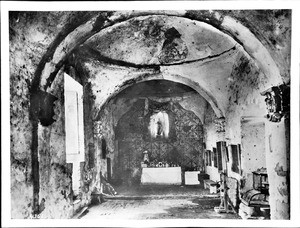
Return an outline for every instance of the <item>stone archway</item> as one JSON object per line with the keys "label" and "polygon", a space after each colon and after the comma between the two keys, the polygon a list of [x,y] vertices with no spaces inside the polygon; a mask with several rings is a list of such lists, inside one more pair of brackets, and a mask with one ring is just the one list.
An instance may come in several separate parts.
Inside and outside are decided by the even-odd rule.
{"label": "stone archway", "polygon": [[[109,28],[119,23],[126,22],[132,18],[153,15],[163,15],[192,20],[203,21],[209,26],[213,27],[221,32],[230,36],[238,43],[237,49],[243,52],[247,58],[253,58],[255,63],[262,69],[263,74],[256,77],[266,77],[261,80],[260,90],[275,85],[281,84],[282,80],[280,77],[278,68],[267,50],[261,42],[244,26],[236,20],[226,15],[221,17],[219,12],[195,11],[187,11],[149,12],[143,12],[135,11],[133,12],[126,12],[125,15],[115,12],[102,12],[99,14],[93,14],[89,15],[75,28],[69,29],[70,33],[59,36],[51,46],[45,56],[41,61],[35,75],[32,85],[32,93],[35,93],[35,89],[48,90],[58,71],[70,55],[74,55],[74,50],[92,36],[105,28]],[[202,79],[198,79],[198,73],[190,71],[191,66],[195,68],[210,60],[211,56],[206,60],[193,63],[185,63],[181,65],[155,67],[138,67],[133,65],[129,66],[133,69],[133,73],[128,77],[118,81],[115,85],[100,96],[103,99],[97,102],[98,107],[103,105],[106,101],[125,86],[129,86],[131,82],[136,82],[144,80],[144,78],[162,78],[176,81],[190,86],[198,91],[210,104],[218,117],[225,116],[226,102],[226,96],[223,96],[223,91],[211,90],[213,82],[209,83],[203,83],[210,79],[206,78]],[[228,54],[230,55],[235,50],[231,50]],[[103,80],[103,85],[107,82]],[[228,72],[232,69],[228,68]]]}
{"label": "stone archway", "polygon": [[217,117],[223,117],[224,115],[224,111],[219,108],[220,107],[216,100],[215,100],[213,96],[197,83],[190,79],[186,77],[180,75],[172,74],[164,74],[166,75],[158,74],[148,75],[144,76],[142,73],[141,77],[134,77],[131,79],[124,81],[125,82],[120,81],[121,83],[120,87],[121,89],[108,96],[103,99],[104,103],[99,103],[100,107],[104,106],[119,93],[123,90],[137,83],[160,79],[161,80],[167,80],[175,82],[186,85],[190,87],[199,93],[200,97],[201,96],[210,104],[214,111]]}
{"label": "stone archway", "polygon": [[156,11],[146,12],[133,11],[122,14],[117,12],[112,11],[110,12],[103,12],[99,14],[91,14],[87,15],[77,22],[77,24],[67,26],[66,30],[59,34],[41,60],[35,73],[35,76],[32,83],[33,88],[40,88],[45,91],[50,86],[58,71],[63,65],[68,55],[77,47],[84,42],[90,37],[100,31],[101,29],[106,28],[115,24],[129,19],[135,17],[147,15],[161,15],[174,16],[186,18],[193,20],[202,21],[212,26],[229,35],[240,44],[241,44],[245,51],[247,53],[254,59],[268,79],[264,87],[268,88],[274,85],[282,84],[282,80],[280,76],[279,70],[267,49],[264,46],[255,36],[251,31],[235,19],[226,15],[221,16],[219,12],[197,11],[169,11],[163,12]]}
{"label": "stone archway", "polygon": [[[34,95],[39,90],[47,90],[51,85],[59,69],[63,66],[66,59],[74,49],[86,41],[90,37],[102,29],[130,18],[149,14],[147,13],[132,12],[125,15],[121,15],[114,12],[108,13],[107,12],[99,15],[92,15],[71,29],[57,37],[50,47],[42,59],[35,73],[32,85],[32,101],[34,101]],[[204,20],[208,23],[214,26],[220,30],[229,34],[243,47],[245,54],[253,58],[256,63],[263,72],[266,78],[261,88],[268,88],[282,83],[279,70],[267,49],[264,46],[248,29],[236,20],[228,16],[220,17],[219,13],[212,13],[209,17],[206,13],[197,15],[187,11],[182,12],[164,13],[168,15],[178,16],[196,20]],[[221,102],[203,88],[205,87],[192,80],[189,81],[185,76],[179,76],[174,73],[176,66],[171,71],[164,66],[163,69],[164,73],[155,73],[154,77],[151,71],[146,77],[161,78],[172,80],[183,83],[192,87],[198,91],[202,96],[206,98],[211,105],[218,116],[224,116],[224,112],[220,106]],[[36,162],[38,157],[37,152],[37,127],[38,121],[34,114],[34,110],[36,107],[32,105],[33,140],[32,147],[34,170],[36,170]],[[119,90],[113,88],[106,96],[101,105],[105,103],[108,98]],[[120,88],[129,83],[125,81],[119,84]],[[132,77],[137,78],[140,72]],[[152,12],[148,15],[156,14]],[[35,175],[34,179],[39,177]]]}

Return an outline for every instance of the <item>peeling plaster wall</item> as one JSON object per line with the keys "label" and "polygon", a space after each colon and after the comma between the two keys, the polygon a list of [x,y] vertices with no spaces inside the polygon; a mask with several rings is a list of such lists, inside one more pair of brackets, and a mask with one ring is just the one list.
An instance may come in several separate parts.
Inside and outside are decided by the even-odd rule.
{"label": "peeling plaster wall", "polygon": [[243,177],[245,180],[242,192],[253,188],[253,176],[252,172],[258,169],[262,168],[266,168],[266,160],[265,139],[264,141],[265,135],[265,124],[262,122],[257,122],[251,123],[251,120],[246,120],[242,122],[241,131],[241,138],[242,136],[241,145],[241,165],[243,172]]}
{"label": "peeling plaster wall", "polygon": [[204,89],[207,94],[213,94],[213,99],[204,96],[199,89],[192,85],[189,85],[193,88],[198,92],[211,103],[212,102],[216,103],[218,107],[224,114],[227,107],[229,99],[228,98],[228,84],[230,83],[228,79],[231,74],[233,65],[234,65],[238,56],[243,54],[236,49],[217,57],[212,60],[202,61],[180,65],[168,66],[161,67],[161,71],[164,78],[166,78],[171,75],[177,75],[181,76],[183,80],[187,79],[193,81],[197,85]]}
{"label": "peeling plaster wall", "polygon": [[249,10],[243,10],[239,11],[227,11],[226,13],[239,21],[251,31],[262,43],[268,50],[271,54],[279,69],[283,82],[288,83],[290,80],[290,65],[291,37],[291,10],[258,10],[254,13]]}
{"label": "peeling plaster wall", "polygon": [[[229,83],[222,86],[227,88],[227,94],[228,104],[226,105],[225,118],[225,132],[217,132],[215,121],[217,118],[210,107],[208,107],[205,117],[204,125],[205,139],[207,149],[212,150],[216,146],[216,141],[226,141],[227,145],[233,144],[237,145],[242,143],[241,160],[243,172],[242,176],[231,171],[230,161],[227,165],[229,167],[228,172],[228,176],[240,180],[243,176],[247,179],[245,188],[249,189],[252,188],[252,171],[256,170],[257,168],[266,167],[265,156],[265,148],[262,141],[256,141],[264,138],[264,128],[260,129],[255,126],[253,130],[257,133],[256,135],[249,129],[245,128],[244,132],[241,131],[241,123],[242,117],[249,117],[262,119],[266,112],[265,109],[264,98],[260,94],[261,89],[268,80],[266,79],[264,74],[261,73],[254,62],[245,55],[239,54],[230,74],[227,79]],[[220,180],[218,169],[212,165],[206,169],[212,180]],[[256,144],[258,148],[253,148],[256,150],[250,150],[249,145]],[[243,142],[242,137],[247,138],[247,143]],[[233,193],[233,200],[236,201]],[[251,159],[253,163],[249,163]]]}
{"label": "peeling plaster wall", "polygon": [[[107,177],[107,160],[102,158],[102,144],[101,139],[105,139],[107,148],[107,155],[111,160],[113,167],[116,162],[114,158],[118,155],[118,143],[115,137],[115,129],[119,120],[123,114],[127,112],[132,106],[137,99],[128,99],[116,98],[109,101],[101,110],[97,115],[98,119],[94,121],[94,129],[93,136],[97,144],[96,154],[97,164],[96,169],[103,174],[104,177]],[[112,168],[112,175],[114,170]]]}
{"label": "peeling plaster wall", "polygon": [[[76,19],[80,13],[74,12],[10,12],[9,28],[10,64],[11,136],[11,198],[12,218],[30,218],[32,211],[32,204],[33,192],[31,168],[31,159],[32,127],[29,119],[30,99],[30,90],[37,90],[37,83],[34,83],[33,76],[37,72],[43,56],[47,51],[51,52],[60,41],[59,38],[55,40],[59,32],[68,32],[72,30],[72,26],[76,25]],[[53,126],[47,127],[39,126],[40,176],[40,204],[42,197],[46,200],[45,205],[45,209],[40,216],[44,218],[66,218],[71,216],[70,202],[68,202],[69,186],[69,181],[64,160],[64,153],[63,110],[59,100],[56,103],[57,122]],[[54,89],[49,89],[56,95],[61,98],[61,89],[59,84],[54,84]],[[61,76],[58,76],[58,83],[62,83]],[[61,211],[56,209],[61,207]],[[85,17],[79,17],[81,20]],[[60,38],[64,36],[61,34]]]}
{"label": "peeling plaster wall", "polygon": [[214,122],[217,118],[217,117],[214,112],[210,106],[208,106],[205,114],[204,125],[204,134],[206,146],[206,149],[213,151],[213,147],[216,147],[216,142],[224,140],[224,134],[220,133],[217,133],[216,130],[217,130]]}
{"label": "peeling plaster wall", "polygon": [[[263,51],[259,49],[254,52],[253,45],[257,45],[257,41],[245,39],[246,30],[239,30],[239,21],[249,29],[262,43],[273,58],[276,65],[269,65],[274,69],[278,66],[280,73],[271,69],[265,77],[260,71],[257,75],[254,65],[258,63],[254,61],[247,62],[247,57],[236,51],[226,52],[226,58],[216,58],[218,62],[211,61],[168,67],[161,67],[159,72],[155,69],[139,69],[127,67],[120,67],[104,64],[94,60],[85,63],[86,68],[92,71],[87,74],[93,77],[89,81],[95,100],[91,110],[90,119],[95,118],[98,114],[101,107],[106,101],[111,96],[123,86],[124,82],[134,79],[141,80],[155,78],[173,78],[174,80],[187,82],[192,80],[216,96],[222,111],[226,118],[226,141],[236,144],[240,142],[240,117],[250,115],[244,106],[253,104],[259,107],[256,111],[256,115],[264,114],[263,98],[258,93],[271,85],[277,85],[281,80],[287,83],[290,79],[289,71],[290,57],[291,10],[259,11],[248,11],[205,11],[159,12],[153,13],[177,15],[206,22],[236,37],[254,59],[264,59]],[[114,23],[119,20],[142,14],[146,15],[151,13],[145,12],[131,11],[122,13],[118,12],[101,13],[98,18],[94,17],[99,13],[91,12],[11,12],[9,24],[10,52],[9,56],[10,60],[11,142],[11,206],[12,218],[29,218],[31,213],[33,189],[31,175],[31,156],[32,128],[29,118],[29,91],[32,84],[34,74],[36,74],[34,84],[39,85],[39,79],[42,73],[42,85],[49,84],[50,80],[46,80],[50,73],[59,69],[62,64],[60,60],[64,58],[67,53],[91,35],[95,34],[101,27]],[[63,141],[63,139],[51,129],[39,129],[40,139],[41,143],[50,143],[46,152],[39,148],[42,153],[48,153],[56,147],[54,141]],[[283,200],[273,204],[272,211],[274,218],[287,217],[284,210],[286,203],[286,194]],[[215,136],[212,125],[208,123],[206,131],[208,145],[212,146],[219,136]],[[110,119],[102,121],[109,124],[103,127],[103,135],[109,138],[114,134],[107,126],[114,126],[113,118]],[[98,140],[88,140],[86,148],[95,148],[96,158],[100,153]],[[279,160],[278,170],[281,170],[281,161],[286,159],[282,151],[275,156]],[[96,175],[98,170],[91,171],[85,163],[84,166],[83,179],[89,171]],[[44,165],[51,161],[46,154],[42,155],[41,160]],[[270,59],[266,58],[265,65],[257,65],[266,71]],[[66,174],[59,168],[55,170],[44,172],[56,172],[60,176]],[[62,160],[61,154],[53,159],[60,164]],[[42,183],[41,196],[46,195],[44,183]],[[272,196],[277,197],[276,194],[285,190],[273,190]],[[45,216],[51,217],[50,209],[45,209]],[[113,143],[109,141],[108,145],[110,150],[114,151]],[[66,189],[68,184],[66,179],[64,184],[58,185]],[[49,205],[54,208],[55,202],[45,201]],[[64,42],[60,43],[67,35],[74,31]],[[232,64],[238,60],[233,69],[238,68],[232,71]],[[88,193],[83,197],[88,203]],[[61,198],[60,193],[55,193],[55,197]],[[282,204],[282,212],[276,210]],[[235,31],[244,31],[245,33],[235,33]],[[272,171],[274,165],[268,165]],[[238,20],[231,20],[228,15]],[[59,44],[58,52],[54,51]],[[274,139],[274,145],[279,142]],[[94,133],[100,131],[93,129]],[[200,72],[206,72],[205,76]],[[256,77],[262,81],[256,81]],[[95,81],[101,81],[98,85]],[[47,68],[43,69],[45,63]],[[246,71],[250,68],[250,73]],[[281,179],[276,177],[276,181]],[[247,75],[243,75],[245,71]],[[81,24],[80,28],[76,29]]]}
{"label": "peeling plaster wall", "polygon": [[[208,106],[205,114],[204,125],[203,130],[204,128],[204,141],[206,145],[206,149],[212,151],[212,158],[213,156],[213,148],[216,148],[216,142],[224,140],[224,134],[222,133],[217,133],[216,131],[216,127],[214,121],[217,117],[213,110],[212,110],[211,106]],[[210,166],[206,166],[206,173],[210,175],[210,179],[214,181],[220,181],[220,175],[217,168],[214,165],[214,161],[212,161],[212,165]]]}
{"label": "peeling plaster wall", "polygon": [[[228,144],[243,144],[241,153],[242,153],[241,161],[242,163],[243,175],[246,179],[246,184],[245,189],[252,189],[252,177],[251,172],[258,168],[266,167],[269,175],[270,185],[272,189],[270,189],[270,194],[271,218],[278,219],[289,219],[289,203],[288,174],[287,170],[289,170],[286,146],[286,142],[284,129],[289,125],[284,125],[283,120],[278,124],[269,123],[265,127],[253,126],[253,130],[258,134],[251,138],[250,129],[246,132],[241,132],[241,117],[249,117],[261,121],[261,119],[266,113],[263,97],[260,94],[264,85],[269,81],[257,68],[254,62],[242,55],[234,66],[230,78],[230,83],[228,89],[228,95],[229,103],[225,112],[226,122],[226,131],[224,137]],[[219,139],[220,135],[215,132],[213,120],[208,118],[212,116],[208,109],[205,118],[205,123],[204,127],[207,147],[211,149]],[[217,168],[212,167],[208,167],[207,172],[211,177],[211,179],[218,179],[218,174]],[[260,145],[254,150],[250,150],[249,145],[244,143],[241,137],[247,137],[248,143]],[[232,172],[229,175],[239,180],[243,177]],[[273,155],[269,148],[270,143],[274,149],[270,149],[278,152]],[[266,146],[262,144],[266,138]],[[249,163],[252,159],[253,165]]]}
{"label": "peeling plaster wall", "polygon": [[117,92],[119,92],[126,81],[138,82],[138,81],[151,76],[148,75],[155,72],[152,70],[139,70],[130,68],[115,66],[110,66],[109,64],[105,64],[98,61],[91,61],[85,63],[83,67],[85,72],[89,75],[89,83],[91,83],[91,88],[95,97],[95,105],[96,109],[92,111],[94,118],[96,118],[101,108],[108,99]]}
{"label": "peeling plaster wall", "polygon": [[287,144],[289,140],[289,126],[288,119],[282,119],[280,123],[272,123],[270,122],[266,123],[266,144],[267,170],[270,187],[269,191],[270,195],[271,219],[290,219],[290,200],[289,195],[290,191],[289,186],[290,176],[290,168],[289,153]]}
{"label": "peeling plaster wall", "polygon": [[198,95],[192,95],[188,96],[181,101],[179,101],[179,104],[186,110],[188,110],[194,112],[196,116],[200,119],[203,124],[204,120],[204,116],[207,110],[207,102],[204,98],[197,94]]}
{"label": "peeling plaster wall", "polygon": [[97,156],[98,161],[97,164],[97,168],[98,172],[102,172],[103,176],[107,178],[107,161],[106,159],[102,159],[102,144],[101,139],[105,139],[107,148],[107,153],[106,151],[107,156],[113,160],[113,158],[115,150],[115,141],[114,143],[115,138],[114,127],[112,113],[110,110],[110,107],[104,109],[99,121],[95,121],[94,124],[94,136],[96,139],[98,143]]}
{"label": "peeling plaster wall", "polygon": [[[220,109],[224,112],[228,104],[228,87],[229,82],[227,79],[231,75],[233,63],[234,64],[239,51],[233,51],[213,61],[192,63],[190,64],[183,64],[179,66],[175,66],[161,67],[161,72],[157,72],[152,69],[137,69],[128,67],[112,66],[93,59],[88,59],[83,65],[84,71],[90,76],[89,81],[95,96],[95,101],[96,107],[101,107],[107,99],[117,92],[122,88],[126,87],[128,82],[136,82],[154,79],[162,79],[173,80],[187,85],[198,91],[205,99],[212,99],[204,95],[199,87],[205,88],[206,93],[213,94],[218,103]],[[94,116],[96,116],[99,110],[94,110]],[[193,81],[194,84],[190,83]]]}
{"label": "peeling plaster wall", "polygon": [[[227,92],[223,94],[228,94],[228,103],[226,106],[226,110],[225,114],[226,120],[226,138],[228,142],[233,144],[237,144],[241,142],[240,133],[240,120],[242,116],[263,116],[265,113],[264,102],[264,98],[260,94],[260,87],[262,83],[263,85],[264,76],[258,69],[251,59],[249,59],[242,55],[240,55],[240,59],[234,64],[230,75],[227,79],[229,83],[219,87],[226,87]],[[212,110],[209,108],[206,115],[208,119],[213,116]],[[214,120],[207,119],[206,123],[210,123]],[[213,145],[213,143],[208,143],[208,145]],[[208,129],[213,127],[207,126]],[[207,138],[213,137],[212,133],[212,136]]]}
{"label": "peeling plaster wall", "polygon": [[237,144],[241,142],[240,135],[240,118],[243,116],[258,116],[262,117],[265,113],[265,106],[264,97],[260,95],[263,87],[268,81],[265,76],[257,67],[253,60],[249,59],[245,56],[241,56],[238,60],[234,65],[230,77],[230,82],[228,88],[228,97],[229,103],[227,107],[226,114],[226,136],[231,144]]}
{"label": "peeling plaster wall", "polygon": [[240,201],[239,196],[239,184],[238,180],[235,179],[231,177],[228,177],[226,181],[227,187],[229,188],[227,192],[229,198],[233,206],[236,208],[238,207]]}
{"label": "peeling plaster wall", "polygon": [[[222,31],[235,37],[238,41],[256,62],[269,79],[270,80],[267,86],[264,90],[272,86],[277,85],[282,83],[282,81],[287,82],[290,80],[290,75],[289,71],[290,67],[290,63],[291,25],[291,10],[258,10],[254,11],[250,10],[212,10],[203,11],[191,10],[186,13],[189,18],[206,21]],[[256,42],[258,38],[260,42]]]}
{"label": "peeling plaster wall", "polygon": [[91,119],[91,107],[93,104],[93,99],[89,99],[91,95],[89,85],[85,84],[83,97],[84,103],[84,119],[85,151],[85,162],[81,162],[80,191],[78,198],[81,201],[75,205],[74,202],[72,188],[72,176],[77,174],[73,171],[72,175],[72,165],[66,163],[65,111],[64,96],[64,72],[60,71],[48,91],[59,99],[55,102],[54,115],[55,122],[47,127],[39,125],[39,158],[40,190],[39,194],[40,200],[45,199],[45,209],[40,213],[40,218],[70,218],[82,207],[88,205],[91,201],[91,193],[95,190],[97,179],[97,174],[98,170],[95,167],[95,150],[96,146],[94,141],[93,132],[93,122]]}
{"label": "peeling plaster wall", "polygon": [[98,51],[105,56],[115,60],[119,60],[132,63],[139,65],[158,64],[170,64],[178,62],[197,60],[205,57],[217,55],[233,47],[236,42],[231,38],[208,24],[202,22],[192,21],[185,18],[170,16],[157,15],[151,16],[137,17],[102,30],[84,43]]}
{"label": "peeling plaster wall", "polygon": [[[248,133],[243,134],[241,123],[243,117],[248,117],[261,120],[266,113],[264,99],[265,98],[259,94],[264,86],[268,81],[266,77],[257,67],[257,66],[252,59],[247,58],[247,56],[241,56],[235,64],[234,64],[230,78],[230,83],[228,88],[229,98],[228,96],[229,102],[226,112],[225,137],[227,144],[243,144],[242,137],[246,138],[250,137],[250,142],[255,144],[256,139],[255,134],[252,138]],[[257,165],[265,166],[265,156],[261,157],[259,156],[265,154],[265,149],[263,145],[260,148],[260,150],[256,150],[249,152],[245,152],[250,148],[242,145],[241,158],[241,164],[248,164],[250,159],[257,159],[262,162],[261,164],[255,163]],[[248,188],[250,188],[252,179],[247,167],[242,167],[244,173],[244,177],[248,175],[251,180],[249,183]],[[231,172],[228,174],[240,180],[241,176]],[[257,133],[263,137],[264,129]],[[257,169],[262,167],[255,166],[250,169],[254,171],[255,167]],[[256,145],[262,145],[258,141]]]}
{"label": "peeling plaster wall", "polygon": [[30,99],[30,92],[33,76],[39,62],[49,45],[57,34],[57,29],[64,24],[67,14],[56,12],[29,12],[25,13],[17,12],[11,12],[9,15],[10,19],[9,24],[9,41],[10,87],[10,112],[11,116],[10,120],[11,128],[11,200],[11,213],[12,218],[28,218],[31,216],[32,208],[33,189],[31,175],[31,157],[32,127],[29,119]]}
{"label": "peeling plaster wall", "polygon": [[45,199],[45,210],[41,212],[40,217],[43,218],[68,218],[72,216],[72,208],[71,204],[73,200],[71,178],[71,172],[67,169],[66,162],[65,137],[65,123],[64,100],[64,89],[63,72],[60,72],[53,84],[49,92],[50,93],[59,99],[55,102],[55,121],[51,126],[45,127],[39,124],[39,157],[40,191],[40,200]]}
{"label": "peeling plaster wall", "polygon": [[[262,40],[267,36],[269,31],[273,32],[273,40],[280,39],[280,34],[283,33],[290,39],[290,10],[285,10],[255,11],[251,10],[247,11],[239,10],[232,10],[228,11],[224,10],[191,10],[183,11],[150,11],[152,12],[142,11],[108,12],[100,12],[97,18],[96,14],[87,12],[72,18],[79,26],[80,22],[83,24],[80,29],[72,33],[69,40],[71,42],[66,41],[54,55],[57,57],[47,68],[45,75],[52,72],[59,60],[65,56],[65,54],[61,54],[61,50],[65,50],[70,51],[78,44],[94,34],[102,28],[115,24],[117,22],[131,18],[135,16],[158,14],[182,16],[194,20],[203,21],[235,37],[256,60],[260,62],[261,66],[268,75],[269,76],[280,77],[279,73],[270,56],[267,52],[273,49],[276,43],[266,43],[266,50],[246,27],[249,26],[254,33]],[[283,50],[290,50],[289,46],[290,41],[284,42],[286,40],[291,40],[289,39],[284,39],[281,46]],[[256,29],[257,24],[262,24],[262,30],[266,31],[264,35],[259,34],[259,30],[260,29]],[[90,16],[90,20],[85,25],[84,23]],[[273,70],[268,69],[268,66],[274,66]],[[251,23],[245,18],[252,18]],[[246,26],[245,28],[239,21],[242,21]],[[284,51],[283,57],[289,51]],[[244,17],[245,13],[246,14],[251,16]],[[252,43],[248,40],[253,38]],[[85,34],[81,35],[80,36],[80,31]],[[262,48],[257,51],[257,47]],[[275,85],[279,82],[275,80]],[[252,23],[256,26],[251,27]],[[277,54],[278,50],[274,52]],[[280,61],[278,58],[276,62]]]}
{"label": "peeling plaster wall", "polygon": [[[212,61],[196,63],[192,64],[188,64],[176,66],[161,67],[162,77],[165,77],[171,75],[179,75],[185,78],[191,79],[200,85],[207,90],[210,94],[213,94],[218,103],[221,110],[222,110],[224,114],[228,106],[228,96],[223,95],[227,93],[226,88],[228,88],[229,84],[227,80],[231,80],[229,75],[232,68],[231,63],[235,62],[236,58],[241,58],[240,57],[241,53],[238,57],[236,57],[236,52],[232,51],[225,54],[226,58],[227,59],[217,58],[221,60],[217,62],[213,61],[214,67],[212,68],[209,63]],[[125,24],[131,22],[127,22],[120,25],[114,26],[106,31],[107,33],[104,31],[94,36],[91,40],[86,43],[92,47],[99,48],[99,53],[103,53],[107,55],[112,58],[110,55],[117,55],[117,59],[127,61],[128,59],[132,59],[132,62],[136,63],[140,58],[137,59],[133,57],[136,56],[132,51],[139,50],[138,45],[140,43],[148,43],[137,34],[137,37],[133,38],[134,36],[129,37],[119,33],[115,31],[114,27],[120,26],[123,28]],[[121,39],[126,43],[128,39],[135,43],[135,45],[130,45],[131,52],[127,50],[126,52],[119,51],[114,48],[117,45],[107,45],[97,44],[100,42],[95,42],[102,37],[104,40],[107,39],[108,33],[110,38],[118,43]],[[277,85],[279,82],[276,77],[270,78],[273,76],[268,74],[267,77],[258,75],[261,79],[261,88],[264,89],[271,85]],[[116,74],[122,74],[127,76],[128,72],[124,69],[118,69],[122,72],[116,72],[119,71],[115,68],[114,73],[116,81],[121,77]],[[141,77],[146,74],[145,70],[135,70],[131,69],[136,73],[140,72],[140,74],[135,76]],[[146,53],[143,59],[150,59],[154,56],[150,52],[144,52]],[[134,26],[141,26],[143,21],[141,19],[140,23],[134,23],[135,22],[139,22],[139,20],[133,20],[132,19]],[[163,31],[162,26],[158,26],[158,32]],[[251,43],[251,41],[255,37],[249,37],[250,40],[247,40],[247,43]],[[156,25],[155,21],[155,17],[150,17],[153,21],[154,25]],[[110,96],[113,92],[109,91],[106,96]],[[241,46],[237,45],[237,49],[242,50]],[[116,90],[123,83],[118,83]],[[218,18],[217,16],[217,12],[213,12],[214,16]],[[196,12],[200,15],[202,13],[205,15],[205,12],[200,12]],[[259,52],[262,47],[258,47],[257,52]],[[251,65],[252,64],[256,64],[258,62],[252,61]],[[187,14],[190,16],[194,17],[194,14]],[[226,23],[226,28],[231,25]],[[190,43],[188,46],[190,49],[192,46]],[[228,85],[222,87],[217,85]],[[222,69],[222,72],[219,72],[218,69]],[[137,46],[135,49],[133,48],[136,44]],[[243,58],[249,58],[247,55]],[[152,73],[155,73],[155,70],[152,70]],[[220,21],[223,17],[219,17]],[[231,24],[233,26],[238,26],[234,24]],[[238,29],[238,27],[234,27],[234,29]],[[228,69],[228,73],[224,72]],[[214,75],[214,77],[210,77],[210,75]],[[190,42],[186,41],[187,45]],[[130,30],[129,33],[134,32]],[[115,51],[108,51],[112,49]],[[219,63],[218,67],[215,66]],[[155,29],[150,31],[156,31]],[[103,68],[102,70],[102,71],[104,75]],[[112,90],[113,86],[110,89]],[[224,11],[225,13],[229,13]],[[286,20],[288,21],[288,17]],[[105,99],[103,95],[102,97]],[[201,77],[200,79],[199,74]]]}

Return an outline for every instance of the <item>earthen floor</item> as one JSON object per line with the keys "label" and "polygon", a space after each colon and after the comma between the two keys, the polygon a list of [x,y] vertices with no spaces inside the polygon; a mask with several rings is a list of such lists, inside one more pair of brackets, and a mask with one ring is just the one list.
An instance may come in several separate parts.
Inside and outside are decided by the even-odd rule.
{"label": "earthen floor", "polygon": [[136,220],[151,219],[240,219],[238,215],[233,214],[217,213],[214,211],[214,207],[219,206],[220,200],[217,194],[209,194],[209,191],[198,186],[138,186],[134,187],[122,187],[116,188],[118,195],[111,197],[106,197],[104,202],[98,205],[90,206],[81,218],[82,219],[132,219]]}

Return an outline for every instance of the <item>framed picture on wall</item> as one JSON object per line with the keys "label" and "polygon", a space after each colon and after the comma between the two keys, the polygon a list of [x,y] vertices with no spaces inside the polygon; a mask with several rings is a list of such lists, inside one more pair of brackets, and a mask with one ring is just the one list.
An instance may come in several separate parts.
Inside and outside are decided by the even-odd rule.
{"label": "framed picture on wall", "polygon": [[241,162],[240,153],[240,149],[239,145],[234,145],[232,144],[228,146],[229,154],[230,152],[232,160],[231,167],[231,171],[235,172],[236,173],[240,173],[241,169]]}
{"label": "framed picture on wall", "polygon": [[218,166],[218,170],[220,171],[224,171],[222,170],[226,169],[226,163],[228,159],[225,157],[227,157],[226,153],[227,155],[226,148],[226,142],[222,141],[218,141],[220,142],[217,142],[217,156],[218,162],[217,160]]}
{"label": "framed picture on wall", "polygon": [[215,148],[213,148],[213,155],[214,167],[217,168],[218,168],[218,160],[217,149]]}
{"label": "framed picture on wall", "polygon": [[207,150],[208,156],[208,166],[211,166],[212,164],[212,156],[211,155],[212,151],[211,150]]}

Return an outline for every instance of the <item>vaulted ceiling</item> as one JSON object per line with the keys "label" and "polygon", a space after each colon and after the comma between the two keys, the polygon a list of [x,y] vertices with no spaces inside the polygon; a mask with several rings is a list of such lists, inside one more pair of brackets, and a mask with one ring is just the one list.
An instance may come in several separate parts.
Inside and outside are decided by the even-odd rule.
{"label": "vaulted ceiling", "polygon": [[[113,83],[118,83],[117,87],[122,86],[122,80],[132,80],[132,87],[122,87],[119,95],[128,97],[141,96],[159,96],[163,97],[181,95],[192,91],[197,92],[212,105],[220,117],[222,112],[217,110],[220,104],[224,111],[228,103],[226,86],[234,65],[243,53],[241,46],[231,37],[210,25],[203,22],[196,21],[181,17],[157,15],[135,17],[106,28],[100,31],[88,39],[73,52],[76,60],[76,65],[82,65],[91,77],[91,80],[95,91],[111,90],[117,86]],[[146,79],[147,83],[136,79],[137,74],[136,69],[142,69],[138,76],[146,77],[151,74],[151,80]],[[149,68],[152,72],[142,72]],[[213,104],[217,100],[219,104]],[[100,101],[101,98],[96,95]]]}
{"label": "vaulted ceiling", "polygon": [[[69,63],[74,65],[82,73],[88,76],[95,98],[95,104],[100,108],[117,94],[129,96],[152,96],[155,92],[157,96],[170,96],[170,94],[183,93],[184,86],[173,86],[176,82],[191,88],[185,91],[194,90],[210,104],[218,117],[224,116],[228,107],[239,103],[238,98],[248,99],[248,94],[258,95],[263,88],[278,83],[278,75],[275,68],[270,68],[269,59],[265,57],[265,49],[258,42],[255,37],[244,35],[252,32],[238,25],[236,21],[217,19],[227,27],[222,30],[208,23],[191,19],[184,16],[143,14],[118,21],[93,33],[82,42],[80,32],[74,32],[74,41],[78,38],[80,42],[68,57]],[[261,63],[263,68],[253,59],[252,55],[261,59],[263,55],[265,61]],[[168,81],[156,84],[150,80],[166,80]],[[245,43],[237,42],[236,36],[242,39]],[[224,32],[228,28],[236,33]],[[96,20],[95,27],[101,27],[103,24],[98,25]],[[253,51],[249,56],[248,50]],[[273,80],[269,80],[271,74]],[[248,40],[243,40],[246,36]],[[173,80],[173,84],[168,82]],[[265,71],[268,75],[264,76]]]}
{"label": "vaulted ceiling", "polygon": [[137,17],[102,30],[98,33],[86,41],[84,45],[96,51],[101,55],[111,59],[122,61],[139,65],[166,65],[170,64],[194,61],[206,58],[210,56],[216,56],[234,47],[236,43],[233,39],[211,26],[205,23],[191,20],[185,18],[170,16],[144,16],[142,17]]}

